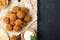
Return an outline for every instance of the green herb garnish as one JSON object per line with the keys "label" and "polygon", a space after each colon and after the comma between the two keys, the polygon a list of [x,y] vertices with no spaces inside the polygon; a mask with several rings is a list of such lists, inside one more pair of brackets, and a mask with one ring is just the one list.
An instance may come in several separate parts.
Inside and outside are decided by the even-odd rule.
{"label": "green herb garnish", "polygon": [[37,40],[34,38],[36,37],[31,35],[30,38],[30,40]]}

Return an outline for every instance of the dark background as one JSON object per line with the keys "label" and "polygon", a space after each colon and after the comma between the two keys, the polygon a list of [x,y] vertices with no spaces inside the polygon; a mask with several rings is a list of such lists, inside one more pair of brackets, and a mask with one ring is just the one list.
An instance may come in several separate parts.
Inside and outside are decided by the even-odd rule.
{"label": "dark background", "polygon": [[39,20],[38,25],[39,23],[38,32],[38,40],[60,40],[60,0],[38,0],[38,20],[39,18],[38,22]]}

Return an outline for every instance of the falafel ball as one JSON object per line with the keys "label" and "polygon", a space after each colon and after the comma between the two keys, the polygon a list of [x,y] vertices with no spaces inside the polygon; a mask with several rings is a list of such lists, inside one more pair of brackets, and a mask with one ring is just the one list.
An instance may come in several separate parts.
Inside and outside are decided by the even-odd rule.
{"label": "falafel ball", "polygon": [[32,20],[32,17],[30,15],[26,15],[24,19],[25,22],[28,22]]}
{"label": "falafel ball", "polygon": [[11,24],[7,24],[6,26],[6,30],[9,31],[13,30],[13,28]]}
{"label": "falafel ball", "polygon": [[4,20],[5,23],[8,24],[9,24],[10,19],[7,17],[5,17]]}
{"label": "falafel ball", "polygon": [[15,21],[14,20],[10,20],[10,24],[13,25],[15,25]]}
{"label": "falafel ball", "polygon": [[22,28],[16,25],[13,27],[13,29],[14,31],[19,32],[21,29]]}
{"label": "falafel ball", "polygon": [[29,13],[29,9],[25,8],[27,7],[22,7],[21,10],[23,12],[26,14]]}
{"label": "falafel ball", "polygon": [[16,35],[12,35],[12,37],[10,37],[10,40],[18,40],[18,37]]}
{"label": "falafel ball", "polygon": [[17,12],[17,17],[20,18],[24,18],[25,15],[26,14],[20,11]]}
{"label": "falafel ball", "polygon": [[7,16],[9,17],[14,13],[12,11],[8,11]]}
{"label": "falafel ball", "polygon": [[20,26],[24,23],[23,22],[21,19],[17,19],[15,22],[15,25]]}
{"label": "falafel ball", "polygon": [[16,13],[21,9],[17,6],[16,6],[12,8],[12,10],[15,14]]}
{"label": "falafel ball", "polygon": [[22,29],[25,25],[26,26],[27,23],[26,22],[22,22],[24,23],[21,25]]}
{"label": "falafel ball", "polygon": [[12,16],[11,14],[9,18],[11,19],[9,20],[14,20],[14,22],[17,18],[16,14],[12,14]]}

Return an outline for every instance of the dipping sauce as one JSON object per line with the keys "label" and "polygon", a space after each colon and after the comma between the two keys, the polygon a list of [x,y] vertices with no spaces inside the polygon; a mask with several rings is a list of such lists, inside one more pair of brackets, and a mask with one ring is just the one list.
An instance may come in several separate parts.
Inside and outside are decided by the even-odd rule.
{"label": "dipping sauce", "polygon": [[26,40],[30,40],[30,37],[31,35],[34,36],[33,32],[29,31],[26,31],[24,34],[24,39]]}

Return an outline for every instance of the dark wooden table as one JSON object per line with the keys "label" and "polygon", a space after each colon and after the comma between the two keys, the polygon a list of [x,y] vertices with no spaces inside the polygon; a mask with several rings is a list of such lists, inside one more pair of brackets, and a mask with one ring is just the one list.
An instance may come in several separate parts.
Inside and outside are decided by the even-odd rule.
{"label": "dark wooden table", "polygon": [[39,19],[39,27],[38,30],[39,28],[38,32],[39,40],[60,40],[60,0],[41,0],[37,1],[39,2],[39,15],[38,13]]}

